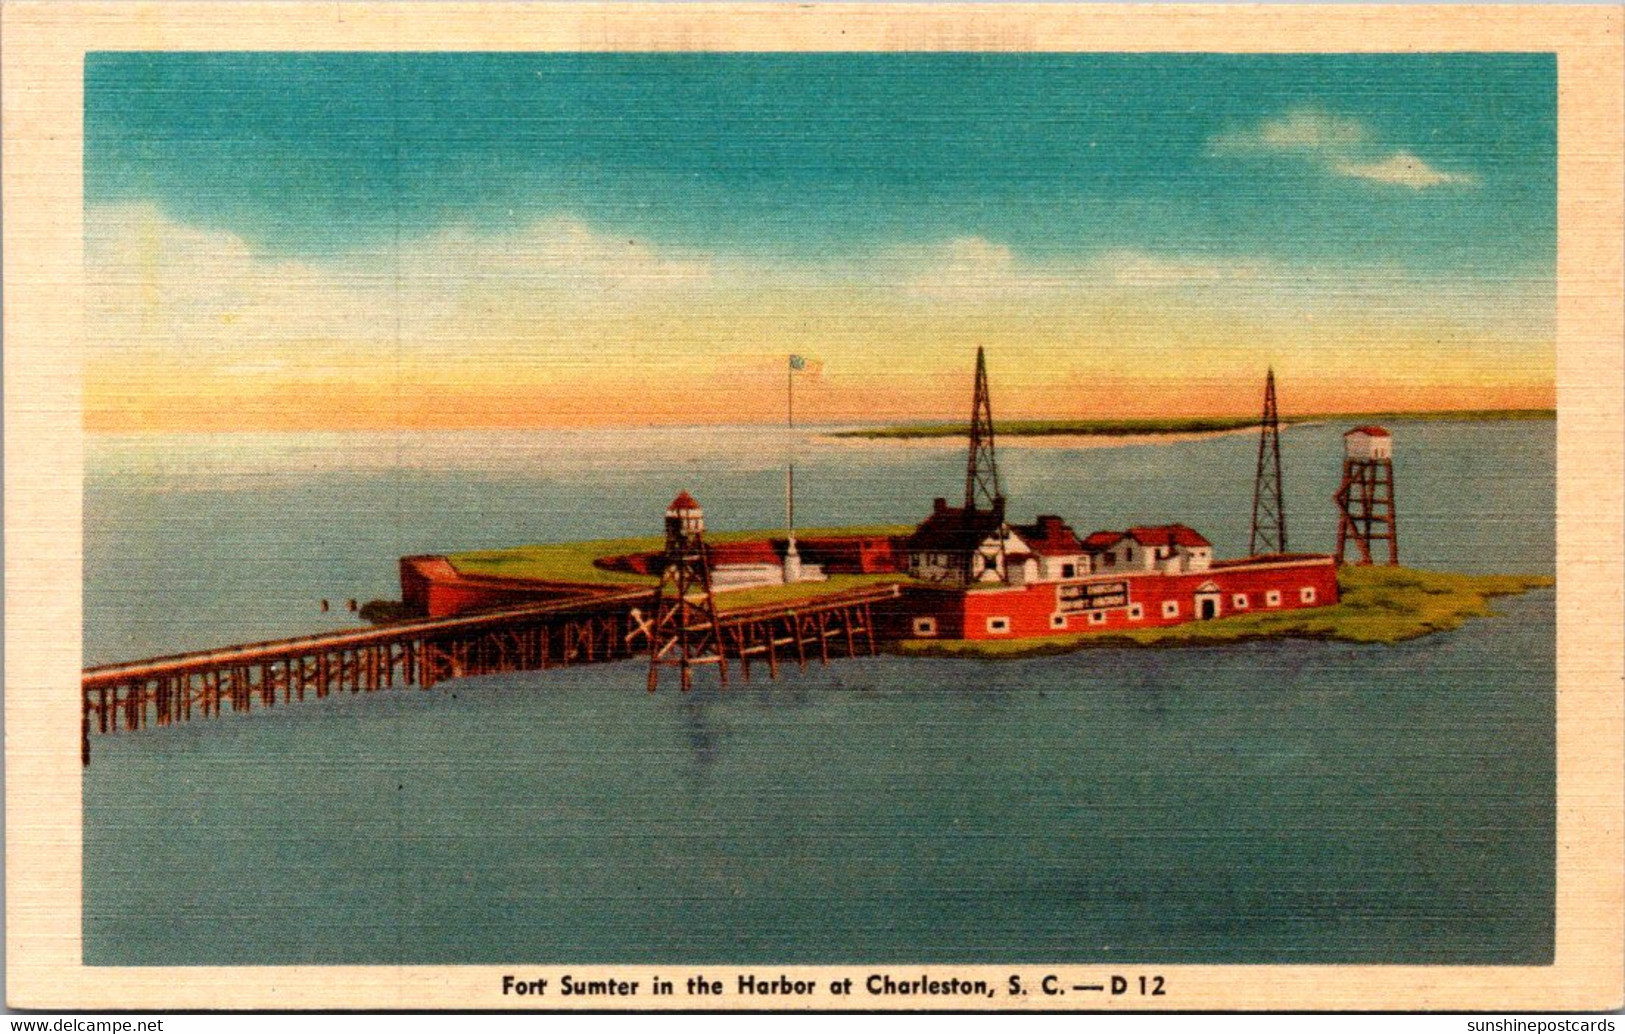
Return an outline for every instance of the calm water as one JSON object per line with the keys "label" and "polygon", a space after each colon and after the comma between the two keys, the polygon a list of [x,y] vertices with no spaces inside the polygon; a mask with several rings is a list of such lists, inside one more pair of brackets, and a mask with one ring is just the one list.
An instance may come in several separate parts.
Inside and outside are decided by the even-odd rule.
{"label": "calm water", "polygon": [[[645,695],[636,664],[470,680],[430,693],[388,693],[96,741],[86,784],[86,957],[92,964],[697,961],[761,962],[1086,960],[1527,963],[1550,959],[1553,881],[1554,616],[1548,591],[1501,602],[1502,617],[1392,648],[1291,642],[1184,651],[1105,651],[1001,663],[887,659],[846,662],[745,689]],[[93,439],[86,457],[86,663],[348,625],[348,613],[318,614],[315,600],[397,596],[394,558],[403,553],[654,532],[664,501],[685,486],[699,495],[714,529],[771,526],[780,511],[785,433],[757,428],[614,433],[192,436]],[[1553,561],[1553,424],[1395,424],[1403,556],[1420,567],[1551,572]],[[1223,554],[1244,551],[1256,440],[1244,437],[1096,450],[1004,449],[1000,467],[1017,513],[1062,512],[1081,530],[1178,519],[1204,530]],[[909,522],[963,479],[956,446],[855,444],[798,436],[798,513],[806,524]],[[1329,547],[1340,427],[1302,427],[1284,434],[1293,547]]]}

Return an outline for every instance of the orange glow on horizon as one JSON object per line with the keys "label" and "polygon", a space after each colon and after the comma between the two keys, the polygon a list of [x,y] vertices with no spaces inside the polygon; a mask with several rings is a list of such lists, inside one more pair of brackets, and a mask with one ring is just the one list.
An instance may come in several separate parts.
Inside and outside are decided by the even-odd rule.
{"label": "orange glow on horizon", "polygon": [[[722,388],[705,376],[653,376],[617,383],[586,383],[567,389],[534,385],[490,386],[424,383],[401,387],[387,380],[268,381],[245,384],[201,383],[186,391],[143,390],[109,370],[86,377],[84,428],[93,433],[192,431],[311,431],[546,428],[781,423],[786,419],[784,373],[746,370]],[[1262,370],[1252,379],[1139,380],[1126,378],[1055,387],[1003,385],[992,375],[995,420],[1229,417],[1256,414],[1262,402]],[[1556,390],[1551,384],[1443,385],[1374,380],[1355,384],[1328,378],[1294,378],[1278,369],[1282,414],[1554,408]],[[905,422],[951,422],[967,417],[971,391],[969,369],[935,377],[915,388],[829,377],[796,384],[796,423],[870,425]]]}

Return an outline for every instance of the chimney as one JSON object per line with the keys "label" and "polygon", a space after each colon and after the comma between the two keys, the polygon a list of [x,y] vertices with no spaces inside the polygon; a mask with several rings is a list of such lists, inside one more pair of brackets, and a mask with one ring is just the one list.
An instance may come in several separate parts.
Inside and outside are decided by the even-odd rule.
{"label": "chimney", "polygon": [[945,497],[936,497],[933,502],[933,513],[941,513],[945,511],[947,506]]}

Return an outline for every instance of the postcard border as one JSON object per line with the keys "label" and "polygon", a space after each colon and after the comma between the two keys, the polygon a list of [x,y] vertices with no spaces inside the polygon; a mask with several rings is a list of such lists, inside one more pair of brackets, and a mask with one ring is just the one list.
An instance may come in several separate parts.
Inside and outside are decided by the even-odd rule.
{"label": "postcard border", "polygon": [[[81,620],[81,411],[82,57],[90,50],[759,50],[1354,52],[1555,51],[1559,65],[1558,552],[1558,844],[1556,962],[1543,967],[1158,966],[1176,995],[1102,1003],[1111,1009],[1596,1010],[1620,1007],[1625,946],[1625,692],[1622,688],[1622,453],[1625,449],[1625,283],[1621,186],[1625,155],[1625,12],[1616,7],[1172,6],[773,4],[44,3],[30,0],[1,7],[3,91],[7,884],[8,997],[12,1006],[138,1009],[439,1008],[571,1008],[570,999],[527,1000],[499,993],[505,966],[85,967],[80,964],[81,780],[78,751],[78,683]],[[1001,998],[989,1001],[900,999],[896,1008],[1076,1009],[1076,998]],[[706,973],[767,972],[820,980],[868,972],[865,966],[710,967]],[[906,967],[997,980],[1043,967],[1002,965]],[[526,975],[593,977],[648,967],[526,966]],[[886,1009],[886,1000],[840,998],[826,991],[793,1007]],[[640,997],[612,1004],[637,1009],[694,1008],[692,999]],[[785,1008],[786,1002],[727,996],[706,1008]]]}

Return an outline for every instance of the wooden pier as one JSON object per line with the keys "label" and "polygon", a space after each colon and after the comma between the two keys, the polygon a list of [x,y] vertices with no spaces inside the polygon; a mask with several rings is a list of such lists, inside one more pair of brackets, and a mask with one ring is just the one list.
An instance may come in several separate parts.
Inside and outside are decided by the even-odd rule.
{"label": "wooden pier", "polygon": [[781,661],[804,668],[813,658],[827,665],[832,656],[854,658],[863,655],[873,656],[879,651],[873,618],[873,605],[899,596],[899,586],[890,584],[815,598],[796,605],[775,604],[723,612],[719,617],[725,653],[738,660],[743,681],[749,682],[751,660],[767,662],[771,678],[777,678]]}
{"label": "wooden pier", "polygon": [[[254,643],[87,668],[82,673],[82,764],[89,766],[91,736],[220,717],[228,706],[233,713],[322,699],[332,695],[414,687],[426,690],[450,679],[621,660],[649,651],[647,610],[653,601],[653,590],[640,588],[587,593],[574,598],[443,618],[411,620],[373,628]],[[900,594],[897,585],[882,585],[800,601],[723,612],[717,620],[726,652],[739,660],[747,682],[751,659],[765,659],[774,678],[782,660],[828,659],[876,652],[872,605]]]}
{"label": "wooden pier", "polygon": [[423,690],[459,677],[548,668],[621,659],[636,653],[636,607],[651,597],[647,589],[588,594],[569,599],[462,616],[408,621],[372,628],[248,644],[88,668],[83,671],[82,762],[89,764],[90,736],[220,716],[227,704],[234,713],[335,695],[415,686]]}

